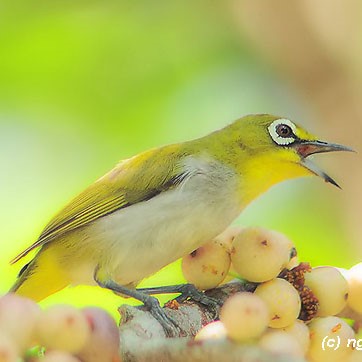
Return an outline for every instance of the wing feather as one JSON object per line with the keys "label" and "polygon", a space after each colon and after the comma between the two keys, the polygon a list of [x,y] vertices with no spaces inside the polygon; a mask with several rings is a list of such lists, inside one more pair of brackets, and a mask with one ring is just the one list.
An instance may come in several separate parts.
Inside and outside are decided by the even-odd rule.
{"label": "wing feather", "polygon": [[[179,162],[180,159],[177,145],[172,145],[158,149],[149,151],[139,155],[131,159],[123,161],[107,174],[101,178],[74,199],[55,216],[45,228],[39,237],[37,241],[30,246],[11,261],[11,264],[15,263],[34,249],[47,243],[66,233],[86,225],[112,212],[149,199],[181,183],[185,176]],[[161,165],[159,161],[161,156]]]}

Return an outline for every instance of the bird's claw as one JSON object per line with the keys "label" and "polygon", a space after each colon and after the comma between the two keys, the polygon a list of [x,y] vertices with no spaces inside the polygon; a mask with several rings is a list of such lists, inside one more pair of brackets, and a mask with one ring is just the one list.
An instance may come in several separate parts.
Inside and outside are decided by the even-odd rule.
{"label": "bird's claw", "polygon": [[184,284],[180,289],[181,294],[180,296],[176,298],[176,301],[180,303],[188,299],[191,299],[209,308],[214,312],[215,316],[219,315],[218,314],[218,311],[222,303],[218,300],[214,298],[210,297],[206,295],[201,291],[200,291],[192,284]]}
{"label": "bird's claw", "polygon": [[160,324],[162,326],[167,337],[176,337],[180,335],[180,329],[176,321],[175,321],[165,313],[165,310],[160,306],[159,302],[156,298],[149,296],[149,298],[145,301],[145,305],[149,310],[151,314]]}

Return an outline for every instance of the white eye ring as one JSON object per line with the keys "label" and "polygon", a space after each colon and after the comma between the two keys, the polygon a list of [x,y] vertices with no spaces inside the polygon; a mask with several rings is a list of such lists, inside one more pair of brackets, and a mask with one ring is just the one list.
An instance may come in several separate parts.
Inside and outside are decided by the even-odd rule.
{"label": "white eye ring", "polygon": [[287,137],[285,138],[280,136],[277,132],[277,127],[280,125],[286,125],[290,127],[294,134],[295,134],[296,130],[296,127],[294,123],[287,119],[277,119],[270,124],[268,128],[269,133],[275,143],[276,143],[283,146],[288,145],[294,142],[295,138],[291,137]]}

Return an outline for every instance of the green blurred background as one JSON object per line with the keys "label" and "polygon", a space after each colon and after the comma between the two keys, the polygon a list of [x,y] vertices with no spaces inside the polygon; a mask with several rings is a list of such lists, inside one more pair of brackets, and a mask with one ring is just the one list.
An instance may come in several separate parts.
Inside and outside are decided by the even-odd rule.
{"label": "green blurred background", "polygon": [[[362,74],[353,54],[361,49],[358,45],[362,29],[349,33],[351,23],[360,24],[353,11],[338,11],[341,2],[332,1],[327,4],[327,15],[309,2],[299,2],[296,10],[285,1],[275,1],[272,6],[257,4],[252,1],[155,1],[103,1],[1,2],[0,7],[0,155],[1,166],[0,189],[0,292],[4,293],[11,285],[23,262],[11,267],[8,261],[35,240],[51,217],[75,195],[111,168],[117,161],[149,148],[194,138],[226,125],[237,118],[250,113],[271,113],[294,119],[323,138],[360,148],[362,131],[359,104],[361,92],[357,85]],[[294,240],[301,259],[316,265],[326,264],[347,267],[361,260],[360,230],[361,194],[358,180],[361,173],[361,155],[337,155],[321,156],[318,160],[346,189],[342,192],[314,178],[290,181],[275,187],[252,204],[234,223],[240,225],[259,225],[283,231]],[[84,305],[92,304],[105,307],[116,316],[116,308],[124,301],[110,292],[92,287],[70,288],[48,298],[43,304],[62,302]],[[146,285],[174,284],[183,281],[178,262],[142,283]],[[332,25],[342,16],[340,34]]]}

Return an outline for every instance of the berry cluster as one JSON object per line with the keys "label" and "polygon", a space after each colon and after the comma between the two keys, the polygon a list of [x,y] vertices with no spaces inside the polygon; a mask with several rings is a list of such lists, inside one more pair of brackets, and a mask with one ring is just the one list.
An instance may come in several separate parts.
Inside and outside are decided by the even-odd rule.
{"label": "berry cluster", "polygon": [[88,307],[81,310],[68,305],[54,305],[42,311],[34,301],[11,294],[0,297],[0,362],[17,362],[22,357],[25,361],[38,362],[115,362],[119,361],[119,335],[118,328],[113,318],[104,310],[94,307]]}
{"label": "berry cluster", "polygon": [[258,228],[230,228],[215,239],[183,258],[182,267],[184,275],[188,282],[195,284],[200,289],[211,289],[236,277],[257,284],[254,293],[246,292],[238,293],[228,298],[221,309],[219,321],[208,324],[199,331],[194,339],[201,340],[213,338],[228,338],[238,343],[252,343],[269,352],[297,357],[304,357],[313,362],[334,361],[362,361],[361,338],[358,334],[359,324],[341,317],[353,315],[357,319],[362,319],[362,263],[347,270],[326,266],[312,268],[306,263],[299,263],[294,245],[286,236],[274,231]]}

